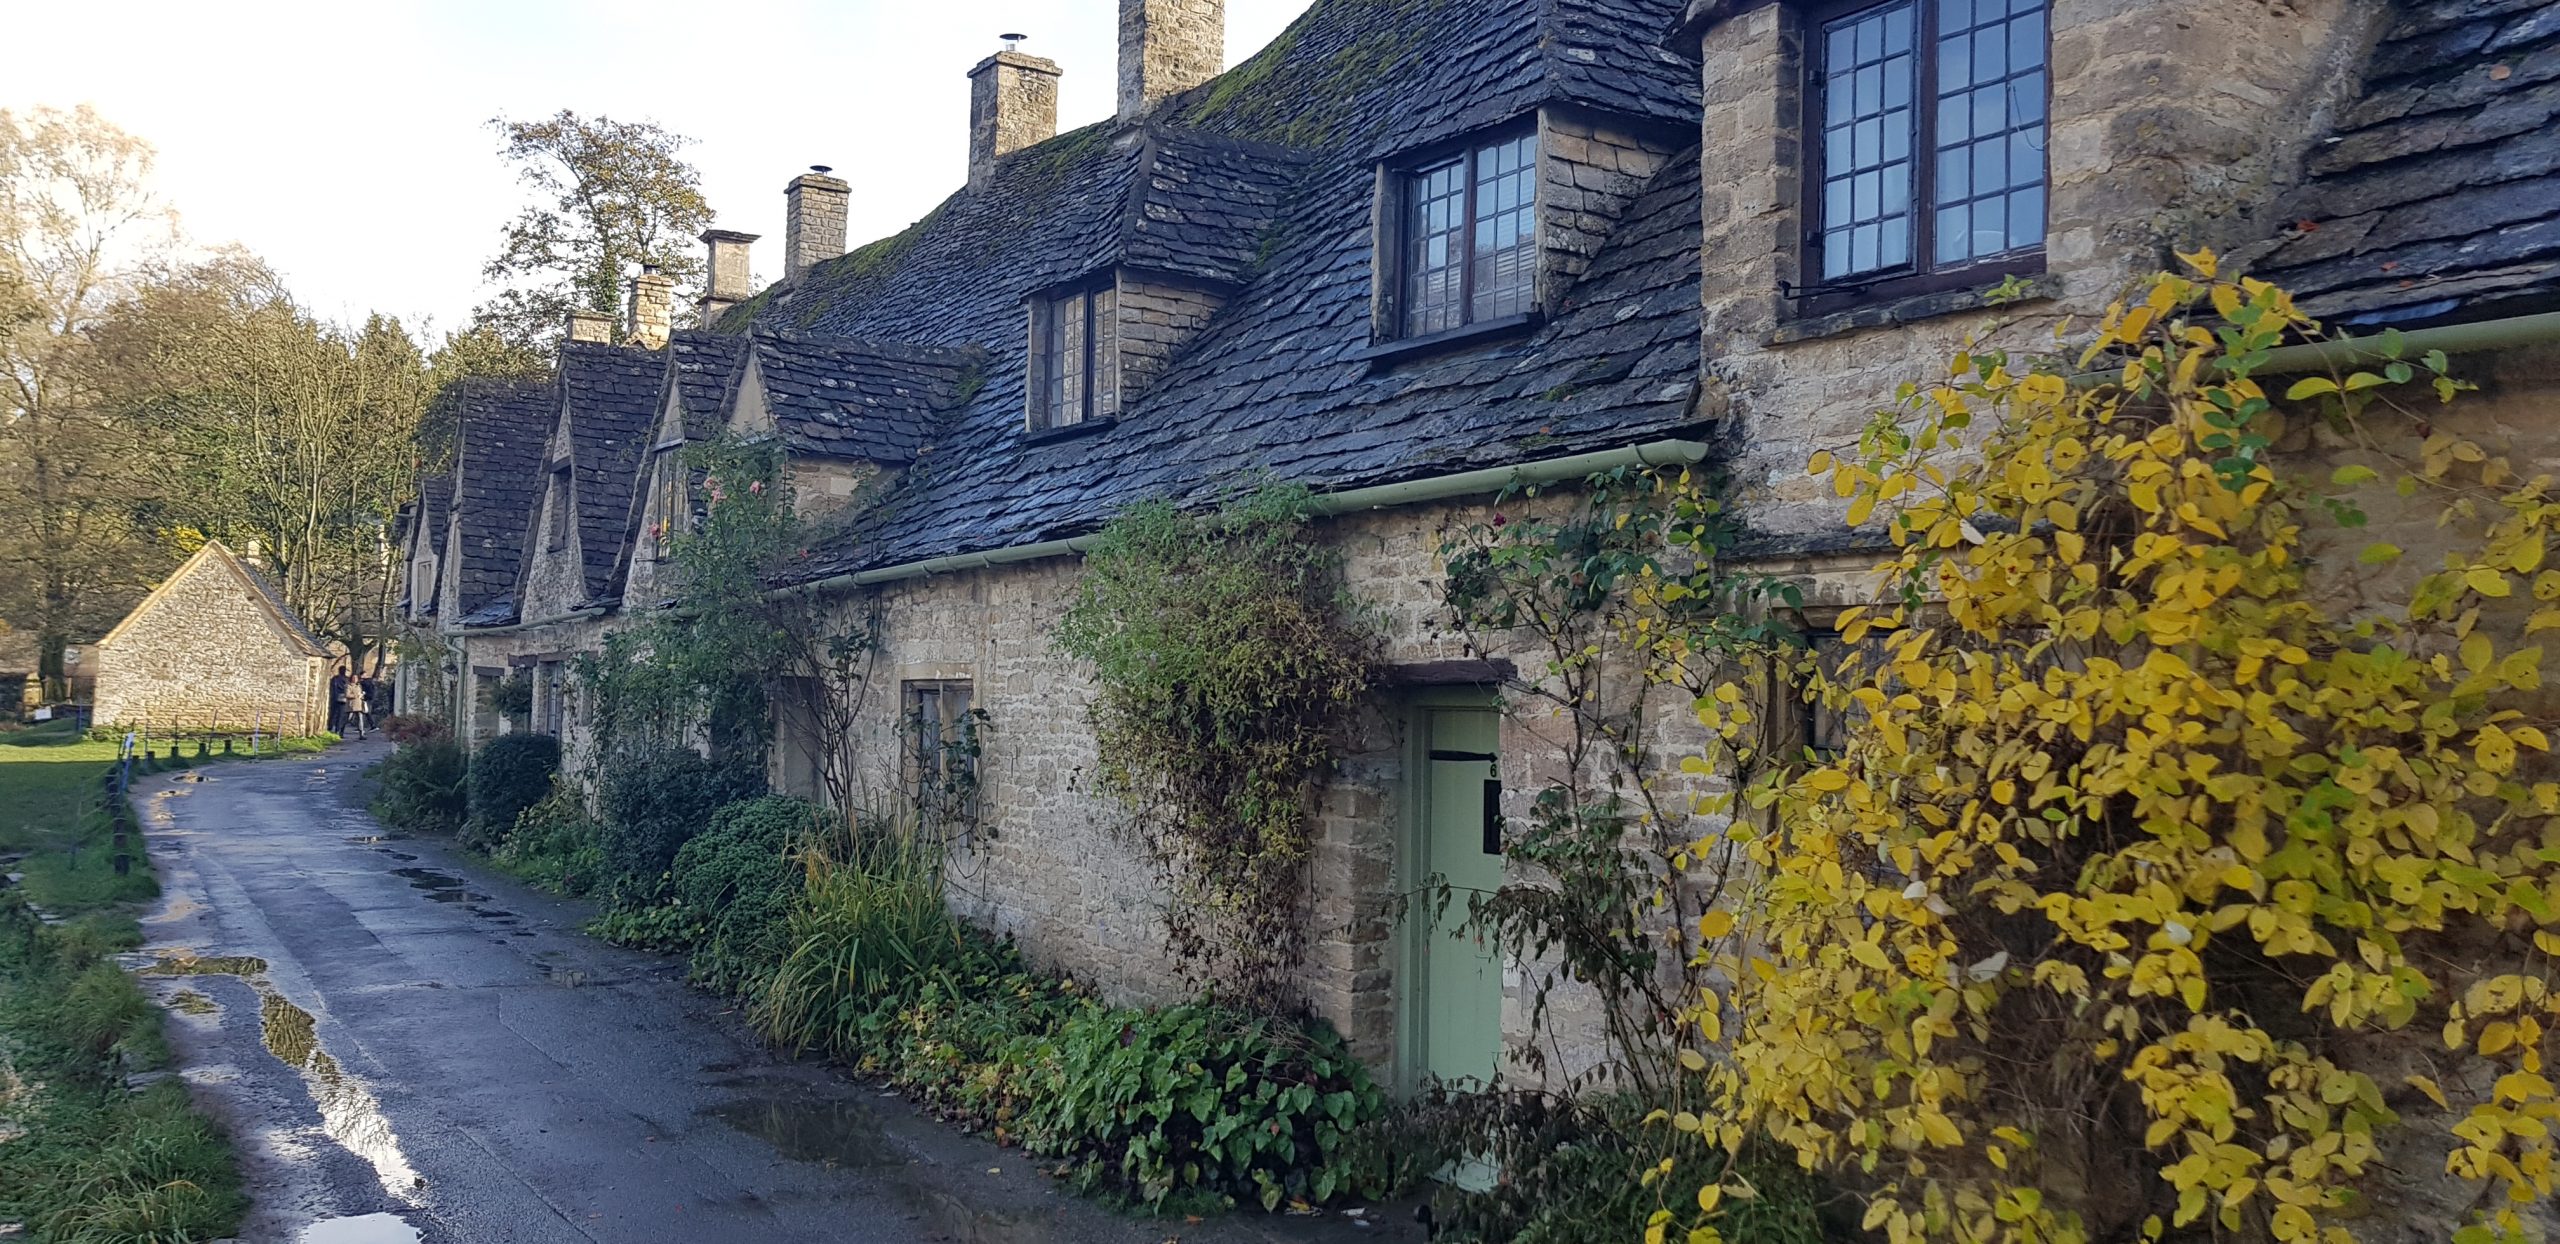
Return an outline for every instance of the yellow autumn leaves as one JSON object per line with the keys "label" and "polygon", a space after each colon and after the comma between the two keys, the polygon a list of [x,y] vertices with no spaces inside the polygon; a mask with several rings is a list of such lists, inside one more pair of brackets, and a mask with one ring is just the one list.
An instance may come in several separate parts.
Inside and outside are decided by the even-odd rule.
{"label": "yellow autumn leaves", "polygon": [[[2560,514],[2548,489],[2485,447],[2397,414],[2391,404],[2419,379],[2453,397],[2441,357],[2401,360],[2388,340],[2374,369],[2292,385],[2281,404],[2250,373],[2271,347],[2317,328],[2275,287],[2219,278],[2208,254],[2113,308],[2059,364],[1971,348],[1872,422],[1855,450],[1815,457],[1855,524],[1878,524],[1893,542],[1871,605],[1841,617],[1842,661],[1806,664],[1807,694],[1852,722],[1845,753],[1795,757],[1726,830],[1754,867],[1751,893],[1699,929],[1723,986],[1696,999],[1693,1022],[1727,1052],[1700,1070],[1717,1109],[1694,1120],[1729,1146],[1773,1141],[1864,1194],[1869,1228],[1901,1241],[2066,1242],[2204,1227],[2280,1241],[2353,1242],[2366,1186],[2394,1129],[2427,1128],[2447,1173],[2491,1192],[2461,1242],[2524,1239],[2516,1206],[2552,1195],[2560,1103],[2543,1065],[2560,1013],[2560,787],[2537,779],[2549,741],[2531,713],[2544,659],[2532,635],[2560,625],[2560,574],[2543,568]],[[2448,551],[2388,608],[2368,582],[2403,551],[2359,538],[2363,499],[2438,522]],[[2315,473],[2274,453],[2288,420],[2321,420],[2357,460]],[[1718,761],[1768,746],[1731,696],[1704,702]],[[2429,1065],[2381,1084],[2370,1068],[2441,1030]],[[1706,1190],[1688,1238],[1713,1241],[1719,1189]]]}

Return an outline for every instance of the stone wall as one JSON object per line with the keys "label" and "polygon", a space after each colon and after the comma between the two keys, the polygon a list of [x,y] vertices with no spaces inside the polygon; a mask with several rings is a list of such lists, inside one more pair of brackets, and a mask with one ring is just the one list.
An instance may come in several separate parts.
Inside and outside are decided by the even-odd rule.
{"label": "stone wall", "polygon": [[137,726],[154,730],[221,727],[289,734],[311,734],[326,729],[327,662],[289,641],[254,587],[217,556],[190,560],[99,647],[94,720],[101,725]]}
{"label": "stone wall", "polygon": [[1550,315],[1561,309],[1561,302],[1640,193],[1679,145],[1679,138],[1639,134],[1621,125],[1564,108],[1548,107],[1540,112],[1538,195],[1541,260],[1539,302]]}
{"label": "stone wall", "polygon": [[[953,906],[968,919],[1015,937],[1038,963],[1084,977],[1115,1001],[1161,1004],[1190,994],[1162,933],[1166,891],[1119,805],[1095,788],[1096,750],[1085,715],[1097,692],[1087,673],[1055,651],[1048,633],[1075,591],[1076,562],[1055,559],[896,582],[878,589],[885,632],[854,745],[860,800],[894,807],[904,799],[903,687],[912,682],[966,680],[991,723],[982,741],[980,819],[954,850],[949,869]],[[1314,828],[1304,985],[1313,1010],[1342,1030],[1363,1057],[1388,1068],[1395,1053],[1402,957],[1395,911],[1397,894],[1419,885],[1405,843],[1407,689],[1379,690],[1353,723],[1352,743],[1320,799]],[[1391,668],[1456,661],[1470,654],[1442,621],[1440,545],[1447,526],[1483,517],[1477,506],[1451,505],[1366,514],[1335,521],[1325,531],[1345,555],[1349,588],[1378,615]],[[1567,1074],[1591,1065],[1602,1054],[1599,1021],[1586,992],[1566,985],[1551,999],[1547,1034],[1553,1073]],[[1525,816],[1535,783],[1556,767],[1554,740],[1532,718],[1507,719],[1501,746],[1507,816]],[[1505,971],[1504,1037],[1515,1051],[1531,1040],[1529,1010],[1540,965],[1512,965]]]}
{"label": "stone wall", "polygon": [[989,57],[970,71],[971,87],[968,178],[970,185],[982,184],[1000,157],[1055,136],[1057,129],[1057,85],[1061,70],[1053,61],[1007,50]]}
{"label": "stone wall", "polygon": [[[548,473],[541,506],[522,555],[530,560],[524,574],[518,607],[519,617],[539,622],[564,615],[587,600],[585,573],[580,551],[581,529],[575,511],[573,472]],[[556,548],[551,540],[556,523],[562,539]]]}
{"label": "stone wall", "polygon": [[848,182],[814,171],[795,178],[786,188],[785,282],[796,282],[810,267],[843,254],[846,248],[850,189]]}
{"label": "stone wall", "polygon": [[1123,406],[1142,396],[1180,348],[1202,330],[1224,300],[1218,294],[1123,272],[1118,279],[1117,315],[1118,375],[1116,401]]}

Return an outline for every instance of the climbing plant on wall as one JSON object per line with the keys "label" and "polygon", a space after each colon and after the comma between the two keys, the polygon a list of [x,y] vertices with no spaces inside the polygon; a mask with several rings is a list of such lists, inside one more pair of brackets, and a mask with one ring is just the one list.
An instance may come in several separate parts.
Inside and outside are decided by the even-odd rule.
{"label": "climbing plant on wall", "polygon": [[[1748,896],[1702,921],[1703,955],[1727,984],[1699,990],[1689,1014],[1700,1045],[1730,1044],[1700,1072],[1711,1107],[1674,1122],[1738,1144],[1756,1134],[1863,1184],[1866,1225],[1894,1241],[2368,1240],[2367,1212],[2432,1198],[2460,1244],[2523,1239],[2552,1196],[2559,1103],[2545,1065],[2560,997],[2560,790],[2543,758],[2540,632],[2560,627],[2559,510],[2549,481],[2424,408],[2466,387],[2386,334],[2351,374],[2308,377],[2274,393],[2259,378],[2271,349],[2317,328],[2279,288],[2221,277],[2207,254],[2111,307],[2076,355],[2054,360],[1970,347],[1875,418],[1852,451],[1815,457],[1856,523],[1879,523],[1897,549],[1879,568],[1877,602],[1842,619],[1852,657],[1814,678],[1813,695],[1853,717],[1846,751],[1757,785],[1721,842],[1741,844],[1759,877]],[[1724,764],[1751,751],[1752,699],[1735,693],[1701,704]],[[1708,1183],[1694,1215],[1663,1213],[1653,1231],[1712,1241],[1730,1185]],[[2371,535],[2387,521],[2446,547],[2423,560]]]}
{"label": "climbing plant on wall", "polygon": [[838,532],[795,511],[782,447],[776,440],[721,437],[686,449],[686,465],[698,481],[701,519],[668,538],[670,603],[641,624],[609,636],[601,653],[581,663],[601,739],[639,744],[688,744],[699,734],[716,752],[754,754],[768,743],[778,710],[819,740],[820,773],[838,807],[855,807],[854,725],[868,689],[879,624],[869,598],[833,599],[804,590],[775,590]]}
{"label": "climbing plant on wall", "polygon": [[1088,554],[1076,597],[1054,631],[1059,649],[1093,665],[1100,693],[1092,709],[1102,786],[1132,809],[1140,837],[1175,888],[1166,916],[1175,951],[1217,990],[1249,1006],[1285,1010],[1298,1000],[1292,977],[1304,940],[1304,900],[1314,799],[1357,701],[1371,684],[1373,638],[1344,594],[1338,554],[1311,537],[1307,491],[1272,485],[1213,512],[1189,513],[1163,502],[1135,505],[1109,524]]}

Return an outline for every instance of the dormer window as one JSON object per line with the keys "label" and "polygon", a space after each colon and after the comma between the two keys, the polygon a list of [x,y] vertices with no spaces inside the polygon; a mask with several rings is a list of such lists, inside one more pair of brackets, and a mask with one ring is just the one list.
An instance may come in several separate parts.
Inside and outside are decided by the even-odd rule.
{"label": "dormer window", "polygon": [[1036,432],[1114,418],[1118,408],[1118,308],[1116,284],[1106,283],[1036,296],[1030,303],[1030,360],[1027,401],[1027,427]]}
{"label": "dormer window", "polygon": [[1429,336],[1525,314],[1534,308],[1537,262],[1537,138],[1532,130],[1436,153],[1392,171],[1397,214],[1391,253],[1381,257],[1393,271],[1395,335],[1410,338]]}
{"label": "dormer window", "polygon": [[564,460],[551,468],[548,495],[548,513],[546,550],[556,552],[565,549],[568,543],[570,496],[570,464]]}

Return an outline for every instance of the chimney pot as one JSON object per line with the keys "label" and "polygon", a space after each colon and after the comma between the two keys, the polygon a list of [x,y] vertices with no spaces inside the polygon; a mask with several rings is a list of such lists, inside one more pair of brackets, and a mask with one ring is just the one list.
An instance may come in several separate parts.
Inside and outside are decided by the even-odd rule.
{"label": "chimney pot", "polygon": [[709,328],[728,309],[752,296],[752,276],[749,262],[750,246],[759,236],[733,231],[713,229],[699,235],[707,250],[707,279],[705,291],[698,304],[700,327]]}
{"label": "chimney pot", "polygon": [[672,330],[672,280],[659,272],[655,265],[643,265],[641,272],[631,280],[625,337],[628,341],[647,349],[657,349],[666,346]]}
{"label": "chimney pot", "polygon": [[586,310],[572,310],[567,317],[567,334],[570,342],[611,343],[614,317],[606,313]]}
{"label": "chimney pot", "polygon": [[1000,157],[1056,136],[1059,68],[1053,61],[1008,50],[991,55],[971,70],[969,184],[980,185],[991,175]]}
{"label": "chimney pot", "polygon": [[1208,82],[1222,71],[1224,56],[1224,0],[1119,0],[1118,115],[1123,120],[1135,120],[1162,100]]}
{"label": "chimney pot", "polygon": [[810,267],[845,253],[850,185],[813,166],[812,171],[795,178],[786,188],[785,283],[796,284]]}

